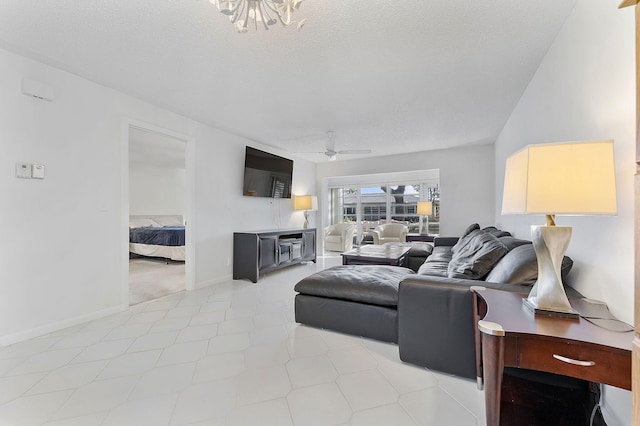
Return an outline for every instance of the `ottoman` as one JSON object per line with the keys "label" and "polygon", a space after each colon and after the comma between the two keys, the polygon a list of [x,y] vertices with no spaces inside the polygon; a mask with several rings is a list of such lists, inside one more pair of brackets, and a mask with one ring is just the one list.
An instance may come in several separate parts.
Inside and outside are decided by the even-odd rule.
{"label": "ottoman", "polygon": [[409,274],[415,274],[411,269],[401,267],[378,265],[342,265],[326,269],[306,277],[295,285],[294,290],[298,293],[295,297],[295,321],[307,325],[389,342],[398,343],[398,317],[397,313],[398,293],[398,286],[401,280]]}

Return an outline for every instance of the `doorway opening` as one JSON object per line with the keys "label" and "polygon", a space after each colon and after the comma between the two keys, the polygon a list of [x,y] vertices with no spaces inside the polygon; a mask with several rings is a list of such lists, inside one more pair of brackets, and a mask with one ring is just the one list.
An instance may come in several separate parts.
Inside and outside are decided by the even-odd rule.
{"label": "doorway opening", "polygon": [[178,135],[147,125],[129,124],[127,131],[128,174],[127,197],[129,232],[128,238],[127,281],[125,298],[129,306],[194,288],[190,279],[192,268],[187,227],[192,186],[188,177],[188,162],[189,140]]}

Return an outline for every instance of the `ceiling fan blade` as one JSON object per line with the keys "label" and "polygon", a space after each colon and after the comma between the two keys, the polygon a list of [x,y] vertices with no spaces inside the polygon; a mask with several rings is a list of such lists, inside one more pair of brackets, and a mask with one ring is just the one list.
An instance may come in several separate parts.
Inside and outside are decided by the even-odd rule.
{"label": "ceiling fan blade", "polygon": [[327,139],[326,150],[329,151],[334,152],[335,150],[335,142],[333,138],[334,134],[334,132],[332,131],[327,131]]}
{"label": "ceiling fan blade", "polygon": [[352,149],[348,150],[338,150],[337,153],[340,154],[368,154],[372,153],[372,150],[370,149]]}
{"label": "ceiling fan blade", "polygon": [[291,153],[296,154],[325,154],[325,151],[291,151]]}

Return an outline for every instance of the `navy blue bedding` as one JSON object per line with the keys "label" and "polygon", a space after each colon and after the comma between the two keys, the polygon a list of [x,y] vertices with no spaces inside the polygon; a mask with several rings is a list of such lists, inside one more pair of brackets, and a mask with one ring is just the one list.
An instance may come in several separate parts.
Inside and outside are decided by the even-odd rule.
{"label": "navy blue bedding", "polygon": [[130,242],[151,245],[174,246],[185,246],[185,226],[174,226],[172,227],[152,227],[134,228],[130,229]]}

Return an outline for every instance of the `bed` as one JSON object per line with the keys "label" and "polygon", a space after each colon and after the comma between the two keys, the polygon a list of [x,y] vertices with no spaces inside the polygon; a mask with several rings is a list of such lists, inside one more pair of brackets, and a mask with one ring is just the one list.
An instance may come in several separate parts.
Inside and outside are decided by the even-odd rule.
{"label": "bed", "polygon": [[179,261],[185,261],[185,226],[181,215],[131,215],[129,219],[129,252],[142,256],[153,257],[159,257]]}

